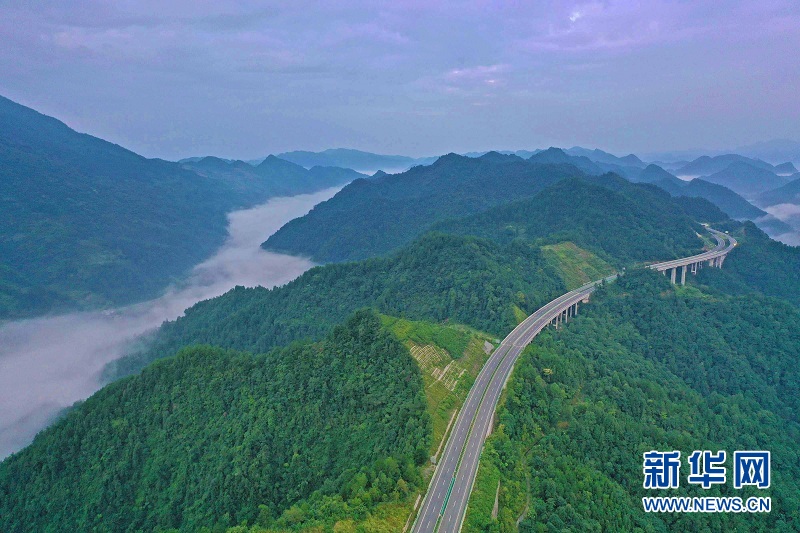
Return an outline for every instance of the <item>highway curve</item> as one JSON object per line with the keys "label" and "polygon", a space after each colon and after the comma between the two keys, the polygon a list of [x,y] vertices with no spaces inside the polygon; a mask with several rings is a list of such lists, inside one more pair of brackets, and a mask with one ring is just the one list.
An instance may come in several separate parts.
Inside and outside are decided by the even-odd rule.
{"label": "highway curve", "polygon": [[[460,531],[469,497],[476,476],[482,448],[492,423],[493,415],[503,389],[520,354],[539,332],[555,320],[565,319],[569,309],[586,300],[599,284],[616,279],[616,274],[606,278],[592,282],[556,298],[533,313],[513,330],[494,351],[481,370],[466,399],[456,419],[412,529],[416,533],[452,533]],[[716,247],[704,253],[682,259],[649,265],[649,267],[660,271],[708,261],[727,255],[737,243],[735,239],[723,233],[708,228],[717,241]]]}

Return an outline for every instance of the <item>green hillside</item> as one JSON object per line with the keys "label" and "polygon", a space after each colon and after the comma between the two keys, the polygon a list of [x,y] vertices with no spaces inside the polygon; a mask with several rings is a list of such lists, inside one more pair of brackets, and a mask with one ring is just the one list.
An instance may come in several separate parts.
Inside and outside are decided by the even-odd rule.
{"label": "green hillside", "polygon": [[566,290],[563,282],[538,249],[519,243],[500,245],[476,238],[429,234],[389,257],[313,268],[285,286],[272,289],[238,287],[217,298],[201,302],[188,309],[184,316],[161,327],[148,349],[120,360],[112,371],[114,375],[133,373],[150,361],[173,353],[183,346],[200,343],[256,352],[263,352],[302,338],[319,339],[356,309],[368,306],[392,315],[438,322],[457,322],[496,335],[504,335],[517,324],[512,305],[518,305],[529,313]]}
{"label": "green hillside", "polygon": [[[800,438],[800,371],[796,361],[800,350],[800,312],[774,299],[732,297],[714,298],[695,289],[675,287],[655,272],[633,272],[595,294],[592,303],[562,330],[545,332],[527,349],[513,375],[505,402],[499,409],[499,428],[488,441],[464,531],[517,531],[515,523],[521,517],[519,531],[797,531],[800,520],[800,466],[797,443]],[[694,450],[728,450],[728,468],[733,450],[771,450],[773,480],[769,490],[721,488],[702,489],[688,484],[682,468],[680,488],[667,495],[694,496],[772,496],[772,513],[759,515],[735,513],[643,513],[641,498],[666,492],[643,490],[642,453],[652,450],[681,450],[683,458]],[[497,521],[490,518],[498,481],[500,485],[500,510]]]}
{"label": "green hillside", "polygon": [[559,274],[569,290],[575,289],[587,283],[609,276],[616,271],[613,267],[592,253],[577,246],[570,241],[544,246],[541,249],[545,256]]}
{"label": "green hillside", "polygon": [[771,170],[756,167],[744,162],[734,162],[724,169],[702,177],[705,181],[725,186],[742,195],[749,198],[770,190],[780,187],[788,182],[788,178],[776,174]]}
{"label": "green hillside", "polygon": [[695,233],[702,230],[667,193],[653,186],[631,183],[612,175],[597,178],[577,178],[562,180],[529,199],[513,202],[474,216],[443,222],[435,226],[436,231],[476,235],[500,242],[509,242],[515,239],[535,240],[545,238],[551,241],[570,241],[601,255],[604,259],[620,266],[630,262],[660,260],[687,255],[697,250],[701,244]]}
{"label": "green hillside", "polygon": [[789,177],[791,181],[779,187],[760,194],[757,198],[759,204],[765,206],[770,206],[783,203],[789,203],[796,204],[800,203],[800,173],[796,173]]}
{"label": "green hillside", "polygon": [[171,162],[144,158],[128,150],[89,135],[77,133],[59,121],[0,97],[0,320],[53,312],[125,304],[152,297],[220,247],[226,235],[226,213],[234,209],[255,205],[276,194],[294,194],[345,183],[349,178],[336,171],[316,173],[283,161],[308,175],[303,179],[277,173],[275,162],[265,162],[260,175],[196,173]]}
{"label": "green hillside", "polygon": [[723,293],[734,294],[743,294],[758,293],[783,299],[800,306],[800,247],[793,247],[771,239],[750,221],[743,224],[731,224],[727,226],[740,242],[739,246],[731,252],[722,269],[703,269],[698,276],[698,282]]}
{"label": "green hillside", "polygon": [[31,446],[0,464],[0,531],[130,531],[222,529],[244,522],[284,528],[301,522],[367,515],[378,504],[402,499],[422,486],[416,465],[428,459],[431,428],[419,369],[405,347],[393,335],[382,329],[379,316],[362,310],[318,344],[297,344],[259,356],[208,347],[191,347],[146,369],[142,374],[107,386],[37,437]]}
{"label": "green hillside", "polygon": [[491,152],[478,158],[470,158],[451,154],[441,157],[433,165],[415,167],[401,174],[380,176],[370,180],[356,180],[341,191],[332,199],[317,206],[306,216],[290,221],[263,244],[266,249],[310,257],[319,262],[335,262],[361,259],[383,254],[410,242],[426,231],[437,221],[483,211],[497,205],[536,194],[549,185],[566,177],[582,175],[581,171],[569,165],[542,165],[523,160],[518,157]]}
{"label": "green hillside", "polygon": [[727,187],[696,178],[688,182],[667,180],[659,180],[654,183],[674,196],[684,196],[705,198],[717,206],[732,218],[753,220],[767,214]]}

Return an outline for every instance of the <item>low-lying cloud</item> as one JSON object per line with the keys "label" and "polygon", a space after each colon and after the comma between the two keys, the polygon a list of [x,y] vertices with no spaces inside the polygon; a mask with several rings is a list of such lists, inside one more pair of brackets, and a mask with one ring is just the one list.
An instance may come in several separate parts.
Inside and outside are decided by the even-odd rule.
{"label": "low-lying cloud", "polygon": [[316,204],[333,196],[338,187],[313,194],[273,199],[261,206],[229,214],[229,237],[217,254],[195,268],[185,285],[171,288],[160,298],[132,306],[104,312],[77,313],[12,322],[0,326],[0,459],[24,447],[65,408],[95,392],[102,386],[101,373],[106,364],[124,355],[130,343],[167,320],[179,317],[186,308],[199,301],[217,296],[237,285],[270,287],[287,283],[312,266],[308,259],[266,252],[259,245],[286,222],[307,212]]}
{"label": "low-lying cloud", "polygon": [[784,203],[764,208],[769,214],[786,223],[794,229],[794,231],[781,234],[773,237],[775,239],[792,246],[800,246],[800,205],[788,203]]}

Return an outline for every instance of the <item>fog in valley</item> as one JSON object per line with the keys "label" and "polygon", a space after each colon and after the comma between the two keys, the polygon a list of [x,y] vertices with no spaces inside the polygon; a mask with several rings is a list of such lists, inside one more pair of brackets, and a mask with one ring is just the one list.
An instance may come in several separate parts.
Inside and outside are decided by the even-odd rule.
{"label": "fog in valley", "polygon": [[786,223],[793,228],[794,231],[778,235],[771,235],[772,238],[780,241],[792,246],[800,246],[800,205],[785,203],[763,208],[765,211],[776,218]]}
{"label": "fog in valley", "polygon": [[267,252],[260,248],[260,244],[285,223],[308,212],[314,205],[333,196],[341,187],[337,187],[312,194],[273,199],[261,206],[231,213],[229,217],[229,238],[215,255],[196,267],[185,284],[168,289],[159,299],[109,311],[76,313],[11,322],[0,325],[0,459],[24,447],[66,407],[89,396],[102,386],[100,374],[107,363],[124,355],[129,343],[168,320],[179,317],[186,308],[199,301],[217,296],[237,285],[270,287],[286,283],[314,265],[306,259]]}

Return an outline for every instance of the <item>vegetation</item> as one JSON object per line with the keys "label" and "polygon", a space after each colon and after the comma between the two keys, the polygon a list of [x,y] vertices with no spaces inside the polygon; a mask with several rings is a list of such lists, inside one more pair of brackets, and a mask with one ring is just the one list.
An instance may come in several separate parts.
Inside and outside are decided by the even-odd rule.
{"label": "vegetation", "polygon": [[175,528],[194,532],[204,526],[219,529],[243,523],[290,529],[304,524],[367,516],[377,503],[401,500],[422,483],[415,465],[428,460],[430,428],[420,372],[404,345],[382,328],[378,315],[361,310],[319,344],[296,344],[260,356],[208,347],[192,347],[147,368],[142,374],[107,386],[37,437],[31,446],[0,464],[0,530],[7,531],[133,531]]}
{"label": "vegetation", "polygon": [[422,372],[428,406],[428,411],[432,421],[433,433],[431,456],[436,455],[456,411],[463,403],[474,381],[497,340],[459,325],[438,325],[427,322],[411,321],[394,317],[383,316],[383,324],[406,344]]}
{"label": "vegetation", "polygon": [[699,272],[697,282],[717,291],[730,294],[746,294],[757,293],[781,298],[800,306],[800,247],[792,247],[771,239],[750,221],[743,224],[731,224],[727,225],[740,242],[739,246],[731,252],[722,269],[703,269]]}
{"label": "vegetation", "polygon": [[542,165],[523,160],[519,157],[491,152],[478,158],[470,158],[451,154],[441,157],[432,165],[415,167],[401,174],[380,176],[370,180],[355,180],[332,199],[317,206],[310,213],[287,224],[267,240],[264,248],[309,257],[319,262],[335,262],[361,259],[387,253],[412,241],[430,228],[437,221],[476,213],[512,200],[532,196],[549,185],[566,177],[582,175],[581,171],[571,165]]}
{"label": "vegetation", "polygon": [[654,183],[674,196],[702,197],[713,203],[732,218],[753,220],[768,214],[750,203],[741,196],[727,187],[696,178],[688,182],[677,180],[660,180]]}
{"label": "vegetation", "polygon": [[702,229],[688,217],[680,203],[674,202],[667,193],[651,185],[633,184],[612,174],[596,178],[566,179],[556,183],[532,198],[510,203],[473,216],[441,223],[436,226],[438,231],[476,235],[500,242],[508,242],[514,239],[540,240],[546,237],[546,242],[570,241],[595,253],[605,260],[619,266],[634,262],[678,257],[697,252],[700,242],[695,233]]}
{"label": "vegetation", "polygon": [[171,162],[147,159],[111,143],[72,130],[63,123],[0,97],[0,320],[66,310],[124,304],[154,296],[220,247],[226,235],[226,213],[236,208],[250,206],[276,194],[294,194],[346,182],[348,178],[335,172],[318,176],[300,167],[296,168],[312,177],[281,184],[282,174],[269,175],[275,165],[266,162],[262,174],[250,179],[208,174],[200,175]]}
{"label": "vegetation", "polygon": [[[592,303],[565,328],[546,331],[526,350],[510,381],[507,397],[499,412],[499,429],[491,436],[476,486],[496,488],[497,470],[501,479],[500,506],[508,511],[494,520],[487,513],[487,489],[474,493],[465,531],[516,531],[516,520],[521,516],[519,531],[734,531],[796,531],[800,520],[800,465],[796,443],[800,437],[800,371],[796,363],[800,345],[800,312],[781,301],[759,297],[712,297],[692,287],[676,287],[652,271],[635,271],[596,292]],[[642,487],[642,453],[651,450],[681,450],[684,456],[694,450],[725,450],[731,451],[743,449],[764,449],[772,451],[772,486],[767,490],[734,490],[731,485],[704,490],[687,483],[683,469],[678,495],[771,496],[773,512],[757,516],[732,513],[704,514],[649,514],[642,511],[641,497],[649,495]]]}
{"label": "vegetation", "polygon": [[545,256],[559,273],[568,290],[573,290],[587,283],[609,276],[616,271],[613,267],[592,253],[582,249],[568,241],[556,244],[543,246],[541,249]]}
{"label": "vegetation", "polygon": [[363,307],[373,307],[384,313],[411,319],[465,324],[497,336],[503,335],[517,324],[512,307],[517,305],[529,313],[566,290],[560,278],[538,250],[522,243],[497,244],[476,238],[429,234],[390,257],[313,268],[286,286],[273,289],[237,287],[220,297],[199,303],[188,309],[183,317],[163,325],[156,335],[150,348],[119,361],[112,373],[118,375],[134,372],[156,358],[170,355],[183,346],[200,343],[256,352],[263,352],[302,338],[319,339],[352,312]]}

